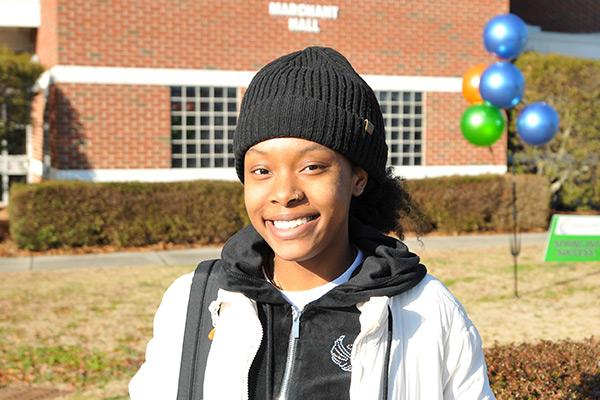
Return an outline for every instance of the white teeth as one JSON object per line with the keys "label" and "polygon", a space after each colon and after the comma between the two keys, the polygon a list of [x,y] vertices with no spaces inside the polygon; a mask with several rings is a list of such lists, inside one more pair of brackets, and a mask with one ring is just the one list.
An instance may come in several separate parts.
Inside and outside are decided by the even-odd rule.
{"label": "white teeth", "polygon": [[294,219],[296,220],[282,221],[274,220],[273,223],[276,229],[292,229],[296,227],[305,224],[315,218],[313,217],[303,217],[305,218]]}

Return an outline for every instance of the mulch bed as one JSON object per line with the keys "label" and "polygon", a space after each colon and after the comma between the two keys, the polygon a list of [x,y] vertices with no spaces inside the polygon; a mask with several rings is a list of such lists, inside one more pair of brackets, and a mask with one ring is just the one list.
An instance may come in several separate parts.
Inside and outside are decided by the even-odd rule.
{"label": "mulch bed", "polygon": [[591,336],[583,341],[575,342],[566,340],[560,341],[549,341],[543,340],[538,343],[532,344],[525,343],[517,345],[495,345],[485,351],[486,360],[491,384],[497,399],[600,399],[600,339]]}

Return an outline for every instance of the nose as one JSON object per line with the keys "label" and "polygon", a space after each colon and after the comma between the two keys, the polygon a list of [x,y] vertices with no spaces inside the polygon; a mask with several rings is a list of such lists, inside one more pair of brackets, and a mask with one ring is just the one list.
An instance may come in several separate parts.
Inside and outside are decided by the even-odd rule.
{"label": "nose", "polygon": [[271,203],[278,204],[287,207],[291,206],[301,201],[305,198],[305,194],[299,186],[294,178],[288,174],[281,174],[274,179],[271,194]]}

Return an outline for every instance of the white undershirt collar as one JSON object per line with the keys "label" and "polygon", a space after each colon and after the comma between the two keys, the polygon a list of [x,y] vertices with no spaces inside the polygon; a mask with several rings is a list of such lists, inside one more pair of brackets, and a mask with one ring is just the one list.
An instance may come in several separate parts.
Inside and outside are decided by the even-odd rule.
{"label": "white undershirt collar", "polygon": [[283,297],[295,308],[300,311],[309,303],[318,299],[334,288],[348,281],[357,267],[362,263],[364,257],[363,252],[358,248],[357,254],[353,262],[343,273],[333,280],[322,285],[311,289],[297,291],[281,290],[280,291]]}

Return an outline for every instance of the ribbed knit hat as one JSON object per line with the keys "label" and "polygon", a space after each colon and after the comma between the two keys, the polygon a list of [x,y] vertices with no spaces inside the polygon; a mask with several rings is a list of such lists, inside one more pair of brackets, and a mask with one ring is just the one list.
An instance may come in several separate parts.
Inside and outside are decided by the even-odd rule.
{"label": "ribbed knit hat", "polygon": [[373,91],[356,72],[346,58],[334,49],[322,47],[310,47],[281,57],[264,66],[253,78],[244,95],[234,137],[234,148],[236,168],[239,179],[243,182],[245,152],[257,143],[273,138],[284,137],[302,138],[321,144],[342,154],[354,163],[366,170],[372,180],[382,181],[385,175],[387,152],[383,119],[379,104]]}

